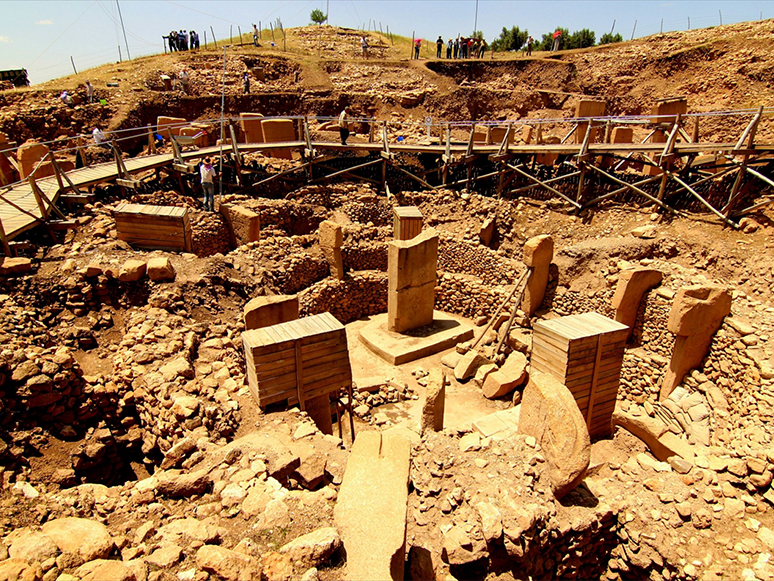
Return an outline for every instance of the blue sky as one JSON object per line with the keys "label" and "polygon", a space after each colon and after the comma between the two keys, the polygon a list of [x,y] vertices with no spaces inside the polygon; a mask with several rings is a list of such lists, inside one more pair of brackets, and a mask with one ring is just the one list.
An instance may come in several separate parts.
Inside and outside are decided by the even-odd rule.
{"label": "blue sky", "polygon": [[[286,28],[309,24],[309,13],[315,8],[329,9],[330,24],[354,28],[367,27],[369,21],[398,34],[434,39],[440,34],[446,37],[472,32],[477,17],[477,26],[488,40],[497,37],[503,26],[526,28],[537,38],[559,26],[573,30],[589,28],[595,31],[598,38],[613,27],[627,39],[658,33],[662,26],[664,31],[687,29],[689,17],[691,28],[700,28],[729,23],[774,17],[774,3],[766,1],[732,0],[716,1],[670,0],[598,0],[592,1],[540,0],[292,0],[118,0],[126,31],[129,51],[132,57],[162,52],[162,35],[174,29],[197,30],[201,36],[212,27],[218,40],[228,38],[231,26],[236,36],[239,25],[245,33],[253,22],[261,21],[264,26],[280,18]],[[116,0],[0,0],[0,69],[27,68],[32,84],[72,73],[71,55],[79,71],[105,63],[118,61],[120,48],[122,57],[126,59],[126,45],[120,25]]]}

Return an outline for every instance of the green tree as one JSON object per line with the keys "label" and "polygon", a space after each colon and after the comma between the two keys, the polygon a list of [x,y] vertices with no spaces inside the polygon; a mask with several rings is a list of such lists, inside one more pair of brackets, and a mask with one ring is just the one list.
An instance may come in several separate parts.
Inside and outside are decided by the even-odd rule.
{"label": "green tree", "polygon": [[614,35],[610,33],[606,33],[602,35],[599,41],[599,45],[614,43],[623,42],[623,38],[621,34],[617,33]]}
{"label": "green tree", "polygon": [[327,16],[320,9],[316,8],[311,12],[310,17],[311,21],[319,25],[327,20]]}
{"label": "green tree", "polygon": [[483,33],[483,32],[479,30],[473,32],[472,37],[473,38],[477,40],[480,40],[484,38]]}
{"label": "green tree", "polygon": [[519,27],[514,26],[509,30],[504,26],[499,37],[492,42],[492,50],[497,51],[513,51],[518,50],[525,44],[527,39],[529,36],[528,30],[521,31]]}
{"label": "green tree", "polygon": [[573,32],[570,36],[567,43],[563,48],[570,49],[587,48],[595,45],[596,41],[595,33],[588,29],[582,29],[582,30]]}

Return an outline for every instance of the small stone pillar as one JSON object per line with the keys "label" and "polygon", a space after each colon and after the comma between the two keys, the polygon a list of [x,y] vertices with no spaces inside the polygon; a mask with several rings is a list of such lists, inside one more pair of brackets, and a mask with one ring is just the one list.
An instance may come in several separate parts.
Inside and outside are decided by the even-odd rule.
{"label": "small stone pillar", "polygon": [[324,255],[330,266],[330,272],[332,276],[340,280],[344,279],[344,269],[341,249],[343,244],[343,230],[341,225],[331,221],[327,220],[320,224],[318,232],[319,242]]}
{"label": "small stone pillar", "polygon": [[681,288],[675,297],[667,325],[668,330],[677,335],[671,360],[660,390],[660,401],[665,400],[682,380],[688,371],[698,366],[708,352],[713,336],[722,324],[723,320],[730,312],[732,297],[728,288],[717,285],[699,285]]}
{"label": "small stone pillar", "polygon": [[[575,118],[582,118],[595,117],[604,116],[606,105],[606,101],[588,100],[581,99],[576,106]],[[578,122],[578,127],[575,134],[576,143],[582,144],[585,139],[586,133],[589,129],[589,121]],[[590,142],[594,141],[596,129],[592,128],[592,133],[590,137]]]}
{"label": "small stone pillar", "polygon": [[650,289],[660,285],[663,278],[662,272],[658,270],[641,268],[622,271],[619,276],[615,294],[612,300],[612,306],[616,309],[615,320],[628,326],[627,340],[631,336],[636,320],[637,313],[644,294]]}
{"label": "small stone pillar", "polygon": [[245,330],[257,329],[299,319],[299,305],[297,295],[275,295],[273,296],[263,296],[252,299],[245,305],[244,312],[244,316]]}
{"label": "small stone pillar", "polygon": [[393,208],[394,220],[394,236],[395,240],[409,240],[415,237],[421,233],[423,224],[423,217],[419,209],[414,206],[399,206]]}
{"label": "small stone pillar", "polygon": [[533,270],[528,282],[522,299],[521,308],[528,316],[532,316],[542,303],[548,282],[550,264],[553,258],[554,243],[551,235],[541,235],[532,238],[525,243],[523,251],[523,263]]}
{"label": "small stone pillar", "polygon": [[434,369],[429,373],[426,397],[423,407],[421,421],[421,434],[430,431],[443,431],[443,425],[445,406],[445,392],[447,381],[446,377],[442,370],[438,369]]}
{"label": "small stone pillar", "polygon": [[[37,165],[49,152],[49,148],[45,145],[32,140],[29,140],[18,148],[17,152],[18,162],[20,173],[20,178],[24,179],[32,173]],[[35,178],[40,178],[45,177],[42,172],[38,172]],[[50,173],[45,175],[52,175]]]}
{"label": "small stone pillar", "polygon": [[400,333],[431,324],[433,320],[434,296],[437,279],[437,267],[439,235],[432,227],[409,241],[392,241],[388,243],[388,330]]}

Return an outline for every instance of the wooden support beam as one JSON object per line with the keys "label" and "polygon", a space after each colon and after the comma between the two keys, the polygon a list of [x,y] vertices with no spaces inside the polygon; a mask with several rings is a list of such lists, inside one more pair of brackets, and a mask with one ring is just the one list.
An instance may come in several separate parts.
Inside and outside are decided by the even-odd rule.
{"label": "wooden support beam", "polygon": [[[575,171],[568,174],[566,174],[552,178],[543,181],[544,184],[549,184],[557,182],[580,175],[581,171]],[[507,193],[514,194],[519,193],[530,190],[535,188],[542,187],[542,184],[536,183],[528,186],[524,186],[514,190],[511,190]]]}
{"label": "wooden support beam", "polygon": [[424,186],[429,189],[436,189],[436,187],[431,185],[424,180],[420,178],[412,173],[396,165],[393,165],[394,168],[401,172],[410,177]]}
{"label": "wooden support beam", "polygon": [[6,257],[12,257],[13,255],[1,219],[0,221],[0,243],[2,246],[3,252]]}
{"label": "wooden support beam", "polygon": [[308,164],[308,161],[299,166],[294,168],[289,169],[264,179],[257,183],[253,184],[253,188],[275,180],[276,179],[295,172],[306,168]]}
{"label": "wooden support beam", "polygon": [[669,177],[674,180],[701,202],[705,207],[722,220],[733,228],[738,229],[739,226],[729,218],[724,215],[707,202],[695,189],[685,182],[678,176],[670,172],[668,172]]}
{"label": "wooden support beam", "polygon": [[600,174],[614,182],[634,192],[643,196],[652,201],[664,209],[674,213],[679,214],[679,212],[646,192],[640,188],[622,180],[592,165],[588,165],[592,170]]}
{"label": "wooden support beam", "polygon": [[148,140],[148,147],[149,153],[153,154],[157,154],[156,141],[154,135],[151,124],[147,126]]}
{"label": "wooden support beam", "polygon": [[351,173],[356,170],[371,166],[382,162],[381,158],[352,167],[342,170],[337,171],[331,174],[317,178],[312,183],[329,180],[334,177],[345,174],[349,174],[354,177],[358,177]]}
{"label": "wooden support beam", "polygon": [[575,123],[570,130],[562,139],[560,142],[562,144],[566,143],[573,134],[577,131],[579,124]]}
{"label": "wooden support beam", "polygon": [[622,187],[616,190],[604,194],[584,203],[583,208],[590,207],[599,202],[624,192],[631,186],[640,186],[657,181],[662,178],[659,176],[654,176],[628,185],[627,187]]}
{"label": "wooden support beam", "polygon": [[581,205],[564,194],[547,183],[536,178],[520,168],[511,164],[505,164],[509,167],[521,175],[529,179],[559,196],[580,210]]}
{"label": "wooden support beam", "polygon": [[[749,154],[745,153],[736,175],[732,188],[729,194],[729,198],[725,208],[724,215],[729,218],[737,199],[737,195],[740,190],[743,179],[746,174],[746,169],[749,158]],[[740,149],[746,139],[748,140],[747,147],[748,150],[754,148],[754,141],[757,128],[763,113],[763,106],[760,106],[758,111],[749,124],[736,144],[735,150]]]}

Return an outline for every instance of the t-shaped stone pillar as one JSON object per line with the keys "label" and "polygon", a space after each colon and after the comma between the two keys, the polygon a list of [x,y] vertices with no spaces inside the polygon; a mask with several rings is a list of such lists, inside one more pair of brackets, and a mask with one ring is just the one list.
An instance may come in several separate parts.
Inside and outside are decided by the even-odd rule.
{"label": "t-shaped stone pillar", "polygon": [[660,390],[660,401],[665,400],[682,380],[689,370],[699,365],[709,349],[714,334],[720,327],[725,316],[730,313],[731,303],[731,294],[727,288],[716,285],[697,286],[681,288],[674,300],[667,326],[668,330],[677,335],[671,360]]}
{"label": "t-shaped stone pillar", "polygon": [[545,293],[548,281],[550,263],[553,257],[554,244],[553,239],[550,235],[540,235],[530,239],[525,243],[523,251],[523,263],[528,267],[533,268],[522,299],[521,308],[528,316],[532,316],[542,303]]}
{"label": "t-shaped stone pillar", "polygon": [[650,289],[659,285],[663,278],[663,274],[660,270],[642,268],[622,271],[619,276],[615,294],[612,300],[612,306],[616,309],[615,320],[629,326],[627,340],[631,336],[636,320],[638,310],[644,294]]}
{"label": "t-shaped stone pillar", "polygon": [[410,240],[397,240],[388,242],[388,330],[400,333],[431,324],[433,320],[434,294],[437,280],[438,235],[432,227]]}
{"label": "t-shaped stone pillar", "polygon": [[318,233],[320,245],[327,260],[330,266],[331,275],[340,280],[344,279],[344,269],[341,248],[343,244],[343,233],[342,226],[331,221],[327,220],[320,224]]}

